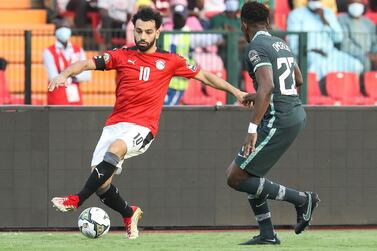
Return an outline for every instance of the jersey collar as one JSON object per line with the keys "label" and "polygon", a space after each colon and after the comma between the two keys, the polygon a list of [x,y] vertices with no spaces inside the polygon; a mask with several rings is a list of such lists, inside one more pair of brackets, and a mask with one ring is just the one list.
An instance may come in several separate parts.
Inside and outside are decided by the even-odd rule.
{"label": "jersey collar", "polygon": [[270,33],[266,31],[261,30],[257,32],[252,39],[253,41],[258,35],[262,35],[271,36],[271,34]]}

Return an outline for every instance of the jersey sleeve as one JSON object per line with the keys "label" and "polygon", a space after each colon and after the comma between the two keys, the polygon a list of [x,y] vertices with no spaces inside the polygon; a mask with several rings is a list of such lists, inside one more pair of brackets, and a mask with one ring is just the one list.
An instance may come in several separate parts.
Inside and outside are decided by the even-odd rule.
{"label": "jersey sleeve", "polygon": [[93,57],[93,60],[96,66],[96,70],[111,70],[117,68],[119,60],[120,54],[123,51],[121,50],[116,49],[116,50],[107,51],[104,53],[102,55]]}
{"label": "jersey sleeve", "polygon": [[248,49],[245,60],[247,65],[248,65],[249,71],[249,72],[254,73],[255,73],[258,68],[262,66],[271,66],[272,68],[272,64],[268,56],[266,51],[263,47],[259,46],[253,46]]}
{"label": "jersey sleeve", "polygon": [[176,55],[177,60],[176,61],[176,66],[174,76],[184,77],[185,78],[189,78],[187,79],[193,78],[199,73],[200,69],[201,68],[196,65],[190,64],[186,59],[180,56]]}

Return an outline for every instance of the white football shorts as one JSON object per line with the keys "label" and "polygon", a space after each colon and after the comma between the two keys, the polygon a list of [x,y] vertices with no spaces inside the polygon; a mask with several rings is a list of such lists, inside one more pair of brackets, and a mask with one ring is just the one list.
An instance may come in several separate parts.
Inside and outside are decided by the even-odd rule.
{"label": "white football shorts", "polygon": [[107,151],[109,147],[114,141],[119,139],[124,141],[127,146],[127,152],[124,158],[118,163],[117,167],[116,174],[120,174],[122,170],[122,165],[124,160],[141,154],[145,152],[149,147],[153,141],[153,136],[150,130],[147,128],[136,124],[124,122],[119,123],[115,124],[104,127],[100,138],[94,151],[91,163],[92,167],[97,165],[103,161],[104,156]]}

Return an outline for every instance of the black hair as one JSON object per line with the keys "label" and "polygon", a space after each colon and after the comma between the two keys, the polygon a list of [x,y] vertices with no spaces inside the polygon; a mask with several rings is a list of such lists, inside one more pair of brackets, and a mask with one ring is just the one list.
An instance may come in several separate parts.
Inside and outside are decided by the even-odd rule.
{"label": "black hair", "polygon": [[148,7],[141,7],[133,17],[132,20],[132,22],[134,25],[135,26],[137,20],[140,19],[143,21],[150,21],[154,20],[155,21],[156,29],[159,29],[162,23],[162,18],[161,14],[157,11],[154,11],[152,8]]}
{"label": "black hair", "polygon": [[243,6],[241,10],[241,19],[249,23],[263,23],[267,24],[268,23],[269,15],[270,12],[268,6],[267,8],[264,4],[252,1],[250,2],[246,2]]}

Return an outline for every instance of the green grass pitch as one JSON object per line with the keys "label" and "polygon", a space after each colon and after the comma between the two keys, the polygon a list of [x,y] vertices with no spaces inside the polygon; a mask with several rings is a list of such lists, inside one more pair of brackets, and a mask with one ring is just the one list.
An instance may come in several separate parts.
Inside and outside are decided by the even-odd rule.
{"label": "green grass pitch", "polygon": [[112,232],[98,239],[89,239],[85,237],[78,232],[0,232],[0,250],[29,251],[46,251],[65,250],[90,251],[103,250],[116,251],[120,250],[129,251],[178,251],[182,250],[193,251],[205,250],[206,251],[229,250],[233,251],[242,250],[255,250],[312,251],[346,251],[350,250],[365,251],[377,251],[377,230],[313,230],[305,232],[300,235],[296,235],[291,231],[283,230],[285,231],[278,231],[278,235],[282,242],[281,246],[241,246],[237,244],[244,241],[257,233],[254,231],[229,231],[213,232],[201,231],[191,232],[187,231],[165,232],[141,232],[140,238],[136,240],[127,240],[122,232]]}

